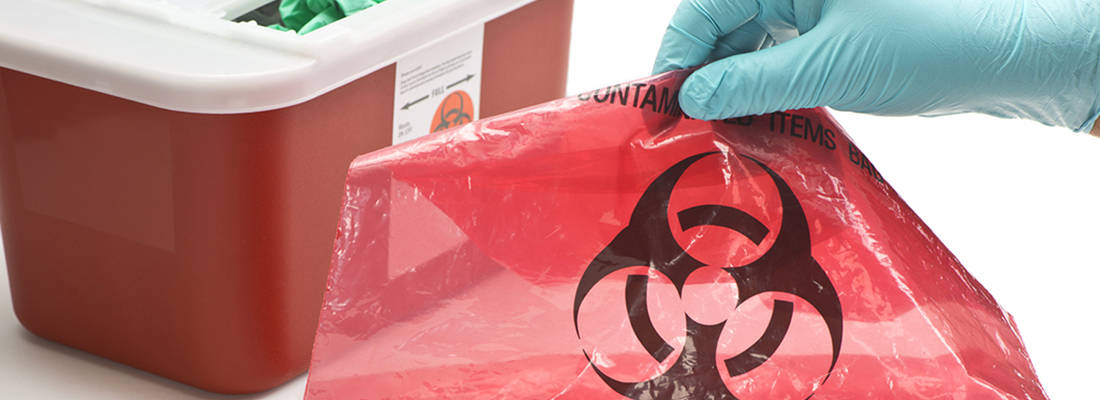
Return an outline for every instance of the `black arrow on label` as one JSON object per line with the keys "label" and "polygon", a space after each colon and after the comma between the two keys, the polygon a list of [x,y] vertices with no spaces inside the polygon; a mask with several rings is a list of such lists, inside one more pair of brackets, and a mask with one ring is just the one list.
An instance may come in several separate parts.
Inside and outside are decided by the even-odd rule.
{"label": "black arrow on label", "polygon": [[429,98],[429,95],[424,95],[424,96],[416,100],[407,103],[400,109],[404,110],[408,110],[411,107]]}
{"label": "black arrow on label", "polygon": [[445,88],[450,89],[458,85],[471,80],[475,75],[471,74],[470,74],[465,77],[453,83],[450,84]]}

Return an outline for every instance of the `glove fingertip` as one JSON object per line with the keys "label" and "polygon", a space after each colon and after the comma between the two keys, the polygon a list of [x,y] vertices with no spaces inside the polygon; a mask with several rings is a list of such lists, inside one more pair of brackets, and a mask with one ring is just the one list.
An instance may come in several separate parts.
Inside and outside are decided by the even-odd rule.
{"label": "glove fingertip", "polygon": [[722,112],[722,106],[716,96],[718,89],[718,82],[715,81],[701,70],[694,73],[686,79],[681,88],[679,99],[682,111],[693,118],[706,120],[718,118]]}
{"label": "glove fingertip", "polygon": [[686,53],[684,49],[670,49],[662,48],[655,61],[652,73],[657,74],[690,67],[698,64],[698,62],[693,63],[689,58],[693,55]]}
{"label": "glove fingertip", "polygon": [[675,65],[664,59],[657,59],[654,64],[652,71],[653,75],[661,74],[667,72],[677,69]]}

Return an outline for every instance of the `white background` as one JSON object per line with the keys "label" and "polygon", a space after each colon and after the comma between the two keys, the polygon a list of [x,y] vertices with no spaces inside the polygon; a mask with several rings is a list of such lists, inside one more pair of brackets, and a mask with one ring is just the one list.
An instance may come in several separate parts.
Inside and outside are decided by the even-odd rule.
{"label": "white background", "polygon": [[[837,118],[891,184],[1016,319],[1042,382],[1052,399],[1078,399],[1094,397],[1100,354],[1099,288],[1100,198],[1100,139],[1022,121],[1008,121],[973,115],[937,118],[889,118],[837,113]],[[20,328],[11,310],[6,273],[0,273],[0,392],[0,399],[216,399],[231,398],[209,394],[33,337]],[[569,88],[571,93],[647,75],[665,26],[677,0],[576,0]],[[300,399],[304,389],[304,376],[268,393],[236,398],[251,399]]]}

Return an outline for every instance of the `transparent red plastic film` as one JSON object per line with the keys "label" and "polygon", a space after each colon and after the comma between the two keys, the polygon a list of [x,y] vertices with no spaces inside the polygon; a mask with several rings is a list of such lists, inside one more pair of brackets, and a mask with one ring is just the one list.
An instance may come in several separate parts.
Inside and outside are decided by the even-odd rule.
{"label": "transparent red plastic film", "polygon": [[686,72],[679,71],[591,92],[485,120],[360,157],[352,164],[307,390],[306,399],[389,398],[657,399],[954,398],[1046,399],[1012,321],[889,186],[825,110],[815,109],[721,121],[692,120],[681,113],[674,98]]}

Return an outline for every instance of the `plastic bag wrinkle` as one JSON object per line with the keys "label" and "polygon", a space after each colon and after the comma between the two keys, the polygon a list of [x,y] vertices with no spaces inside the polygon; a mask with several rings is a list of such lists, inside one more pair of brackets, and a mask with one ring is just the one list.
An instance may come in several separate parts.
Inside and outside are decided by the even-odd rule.
{"label": "plastic bag wrinkle", "polygon": [[[858,150],[823,109],[727,121],[701,121],[588,93],[489,119],[360,157],[349,170],[347,195],[307,390],[307,399],[367,398],[692,399],[1002,398],[1046,399],[1011,319],[870,166],[852,161]],[[675,72],[624,86],[676,90],[685,73]],[[773,118],[797,118],[814,127],[811,132],[780,129]]]}

